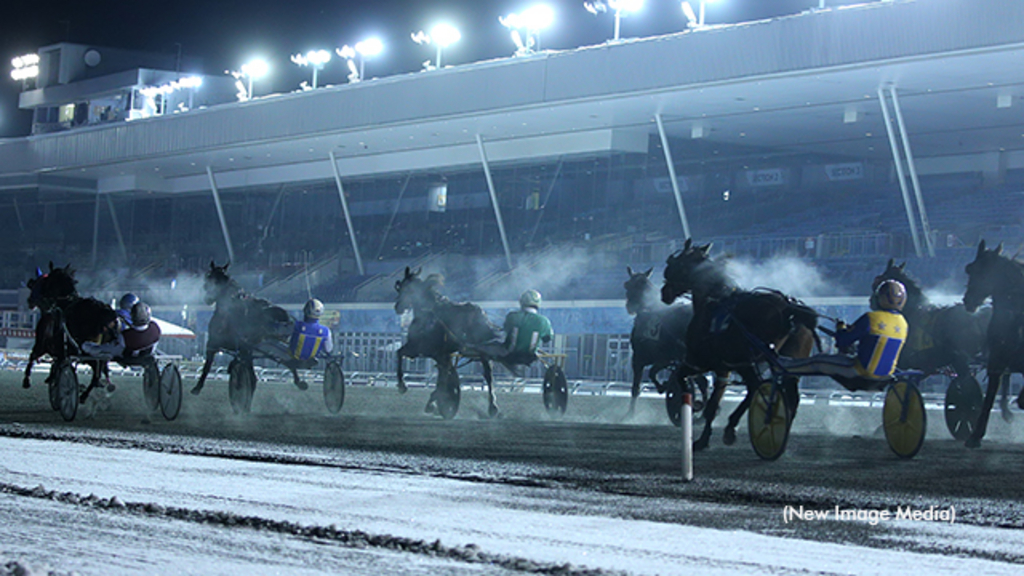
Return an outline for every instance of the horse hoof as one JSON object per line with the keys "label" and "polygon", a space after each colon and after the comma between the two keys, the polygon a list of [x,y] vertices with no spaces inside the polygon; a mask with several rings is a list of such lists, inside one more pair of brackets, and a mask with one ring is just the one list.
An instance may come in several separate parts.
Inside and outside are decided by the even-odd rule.
{"label": "horse hoof", "polygon": [[732,428],[726,428],[724,432],[723,439],[723,443],[729,446],[733,445],[736,441],[736,431]]}
{"label": "horse hoof", "polygon": [[308,383],[302,380],[297,380],[299,381],[295,381],[295,385],[298,389],[302,391],[305,391],[309,388]]}
{"label": "horse hoof", "polygon": [[116,386],[111,382],[107,381],[106,389],[108,393],[112,393],[116,390]]}
{"label": "horse hoof", "polygon": [[397,387],[400,394],[405,394],[408,390],[407,386],[402,382],[399,382]]}
{"label": "horse hoof", "polygon": [[196,386],[190,390],[190,393],[195,396],[197,396],[201,393],[202,389],[202,386]]}
{"label": "horse hoof", "polygon": [[28,379],[24,379],[22,385],[23,389],[29,389],[31,385],[30,380]]}
{"label": "horse hoof", "polygon": [[429,402],[428,402],[424,409],[424,413],[431,414],[435,413],[436,409],[435,403],[433,401]]}
{"label": "horse hoof", "polygon": [[973,437],[969,437],[965,443],[965,447],[972,449],[979,448],[981,443],[979,439]]}
{"label": "horse hoof", "polygon": [[494,418],[498,416],[499,414],[499,410],[497,406],[490,406],[488,410],[488,415],[490,418]]}
{"label": "horse hoof", "polygon": [[708,448],[709,442],[706,440],[699,440],[693,443],[693,449],[695,452],[702,451]]}

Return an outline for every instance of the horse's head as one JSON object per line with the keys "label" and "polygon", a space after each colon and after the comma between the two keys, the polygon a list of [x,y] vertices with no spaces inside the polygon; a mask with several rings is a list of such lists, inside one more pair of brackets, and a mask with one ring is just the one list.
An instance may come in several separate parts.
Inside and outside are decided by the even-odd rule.
{"label": "horse's head", "polygon": [[630,315],[634,315],[650,307],[653,302],[657,300],[656,296],[652,298],[655,288],[650,278],[654,268],[651,268],[644,272],[634,272],[631,267],[627,266],[627,272],[630,277],[623,285],[626,291],[626,302],[625,306],[627,311]]}
{"label": "horse's head", "polygon": [[212,305],[225,296],[233,295],[239,291],[239,287],[230,277],[226,272],[231,262],[219,267],[211,260],[209,269],[204,278],[204,300],[207,305]]}
{"label": "horse's head", "polygon": [[395,288],[398,294],[395,305],[395,313],[402,314],[409,310],[423,309],[429,307],[436,299],[436,282],[429,282],[419,277],[422,270],[412,271],[409,267],[405,267],[404,278],[395,282]]}
{"label": "horse's head", "polygon": [[965,266],[965,271],[968,276],[968,283],[964,298],[965,309],[969,312],[973,312],[979,308],[989,296],[993,296],[999,290],[999,281],[1002,276],[999,273],[999,268],[1012,261],[1002,255],[1002,244],[991,250],[986,249],[985,240],[980,240],[974,261]]}
{"label": "horse's head", "polygon": [[677,298],[686,293],[691,292],[696,288],[700,278],[699,274],[706,263],[710,261],[708,254],[711,247],[710,243],[701,246],[693,245],[691,239],[686,239],[683,249],[669,256],[664,274],[665,283],[662,288],[661,299],[666,304],[672,304]]}
{"label": "horse's head", "polygon": [[70,265],[55,268],[50,261],[48,273],[44,274],[37,268],[35,277],[29,280],[25,285],[31,290],[27,302],[29,308],[36,308],[45,309],[72,300],[78,296],[76,287],[77,281],[74,277],[74,271]]}

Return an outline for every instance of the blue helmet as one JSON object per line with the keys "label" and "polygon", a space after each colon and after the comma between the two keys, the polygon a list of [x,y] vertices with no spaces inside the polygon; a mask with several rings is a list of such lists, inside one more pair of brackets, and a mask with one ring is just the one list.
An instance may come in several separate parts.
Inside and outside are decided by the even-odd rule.
{"label": "blue helmet", "polygon": [[140,298],[132,293],[127,293],[122,296],[119,302],[119,309],[130,313],[134,305],[140,301]]}

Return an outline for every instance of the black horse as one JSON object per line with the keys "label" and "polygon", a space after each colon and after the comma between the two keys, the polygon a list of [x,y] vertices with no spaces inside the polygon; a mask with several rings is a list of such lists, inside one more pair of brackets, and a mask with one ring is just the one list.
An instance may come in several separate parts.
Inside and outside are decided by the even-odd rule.
{"label": "black horse", "polygon": [[[436,284],[419,277],[421,270],[414,271],[406,267],[404,277],[396,282],[395,287],[398,294],[395,306],[396,313],[401,314],[411,310],[414,316],[408,330],[406,342],[398,351],[398,364],[397,375],[399,392],[404,393],[407,389],[404,381],[403,358],[413,358],[424,357],[433,359],[437,365],[439,385],[455,375],[456,367],[453,362],[453,355],[457,353],[465,357],[477,360],[482,364],[484,378],[488,387],[488,415],[494,418],[499,412],[493,390],[491,360],[503,357],[501,330],[492,324],[481,308],[475,304],[452,302],[438,292]],[[431,413],[437,408],[438,392],[437,388],[428,402],[426,410]]]}
{"label": "black horse", "polygon": [[[936,374],[948,368],[952,370],[955,378],[973,379],[970,365],[982,362],[986,352],[986,333],[992,314],[991,307],[984,307],[974,313],[968,312],[962,303],[946,306],[938,306],[931,303],[918,284],[905,270],[906,262],[898,265],[890,258],[885,270],[872,281],[872,295],[881,282],[891,279],[901,282],[907,290],[907,300],[902,313],[909,324],[909,333],[901,353],[898,366],[903,369],[911,368],[930,374]],[[1002,404],[1004,418],[1012,418],[1008,409],[1008,396],[1004,394]]]}
{"label": "black horse", "polygon": [[[197,395],[202,391],[216,353],[222,351],[237,355],[245,361],[251,361],[253,350],[266,340],[288,338],[295,322],[284,309],[273,305],[270,301],[249,294],[226,273],[230,263],[218,267],[212,260],[204,279],[205,301],[207,305],[215,305],[215,311],[209,323],[205,362],[198,380],[190,393]],[[299,377],[296,366],[285,363],[292,373],[296,385],[302,390],[306,387]]]}
{"label": "black horse", "polygon": [[[777,291],[771,290],[743,291],[727,274],[722,263],[711,259],[708,255],[711,245],[696,246],[687,238],[683,249],[670,256],[664,273],[665,283],[662,289],[662,301],[668,305],[687,292],[692,295],[694,317],[687,330],[686,341],[687,351],[685,365],[680,368],[686,377],[711,371],[716,374],[714,390],[704,410],[705,426],[693,448],[700,450],[707,447],[712,431],[712,422],[716,414],[731,371],[739,373],[747,389],[747,395],[730,417],[724,438],[727,445],[735,442],[735,428],[753,398],[752,392],[763,383],[755,363],[764,359],[765,346],[781,355],[798,358],[807,358],[819,342],[815,331],[818,316],[813,309]],[[798,377],[788,376],[783,379],[783,391],[793,418],[799,400]]]}
{"label": "black horse", "polygon": [[[992,315],[987,332],[988,358],[987,369],[988,383],[981,413],[974,431],[965,443],[967,447],[977,448],[986,432],[989,416],[999,389],[1008,380],[1011,373],[1024,373],[1024,264],[1002,254],[1002,244],[991,250],[986,249],[985,240],[980,240],[974,261],[965,266],[969,280],[964,297],[964,308],[969,312],[975,311],[990,295],[992,299]],[[1017,400],[1018,406],[1024,408],[1024,389]]]}
{"label": "black horse", "polygon": [[[117,315],[111,307],[93,298],[83,298],[78,294],[73,270],[70,265],[56,269],[50,261],[48,274],[37,270],[37,276],[25,284],[31,290],[27,302],[30,309],[39,308],[41,315],[37,323],[35,339],[24,374],[23,387],[29,389],[31,370],[34,362],[44,355],[48,355],[52,358],[51,370],[45,382],[52,383],[62,363],[70,356],[83,357],[81,345],[86,342],[102,343],[110,341],[116,337]],[[93,367],[93,375],[89,385],[81,395],[80,401],[84,402],[93,389],[100,384],[101,375],[108,375],[107,360],[80,358],[80,361]]]}
{"label": "black horse", "polygon": [[[659,393],[665,393],[667,383],[657,380],[658,373],[683,361],[686,356],[686,330],[693,316],[692,306],[681,304],[669,306],[661,302],[658,290],[650,280],[653,268],[643,272],[634,272],[631,267],[626,267],[630,278],[623,284],[626,291],[626,311],[635,317],[630,337],[633,378],[631,393],[631,401],[627,417],[634,413],[636,401],[640,393],[644,368],[650,366],[648,374]],[[706,380],[702,377],[696,381],[706,393]]]}

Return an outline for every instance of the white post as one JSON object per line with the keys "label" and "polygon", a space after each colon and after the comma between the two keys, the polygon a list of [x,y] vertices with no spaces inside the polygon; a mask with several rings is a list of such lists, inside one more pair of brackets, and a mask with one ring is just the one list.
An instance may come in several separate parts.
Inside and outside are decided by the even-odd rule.
{"label": "white post", "polygon": [[683,479],[686,483],[692,481],[694,477],[693,464],[693,439],[692,420],[693,396],[688,391],[683,393],[683,401],[681,413],[681,426],[683,434],[683,448],[682,452],[683,468]]}
{"label": "white post", "polygon": [[482,139],[480,135],[476,133],[476,139],[481,160],[490,197],[506,259],[507,266],[510,271],[514,269],[509,245],[505,230],[502,216],[490,170],[488,161]]}
{"label": "white post", "polygon": [[360,275],[365,275],[365,272],[349,210],[347,204],[336,158],[333,149],[329,153],[331,164],[343,212],[352,247],[358,270]]}
{"label": "white post", "polygon": [[890,86],[889,90],[893,103],[893,107],[903,146],[908,170],[915,196],[918,216],[922,225],[922,234],[924,238],[924,243],[929,257],[934,257],[935,253],[930,226],[925,208],[916,168],[897,93],[895,86]]}
{"label": "white post", "polygon": [[683,228],[684,238],[691,238],[689,225],[677,179],[676,173],[667,135],[665,131],[662,119],[661,114],[657,113],[655,117],[666,163],[681,223]]}
{"label": "white post", "polygon": [[211,167],[207,165],[206,169],[217,213],[230,262],[235,262],[234,253],[223,209],[213,173]]}
{"label": "white post", "polygon": [[922,257],[923,253],[915,221],[915,217],[905,179],[903,168],[903,163],[892,125],[890,115],[882,87],[878,87],[878,94],[888,138],[906,213],[916,256]]}

